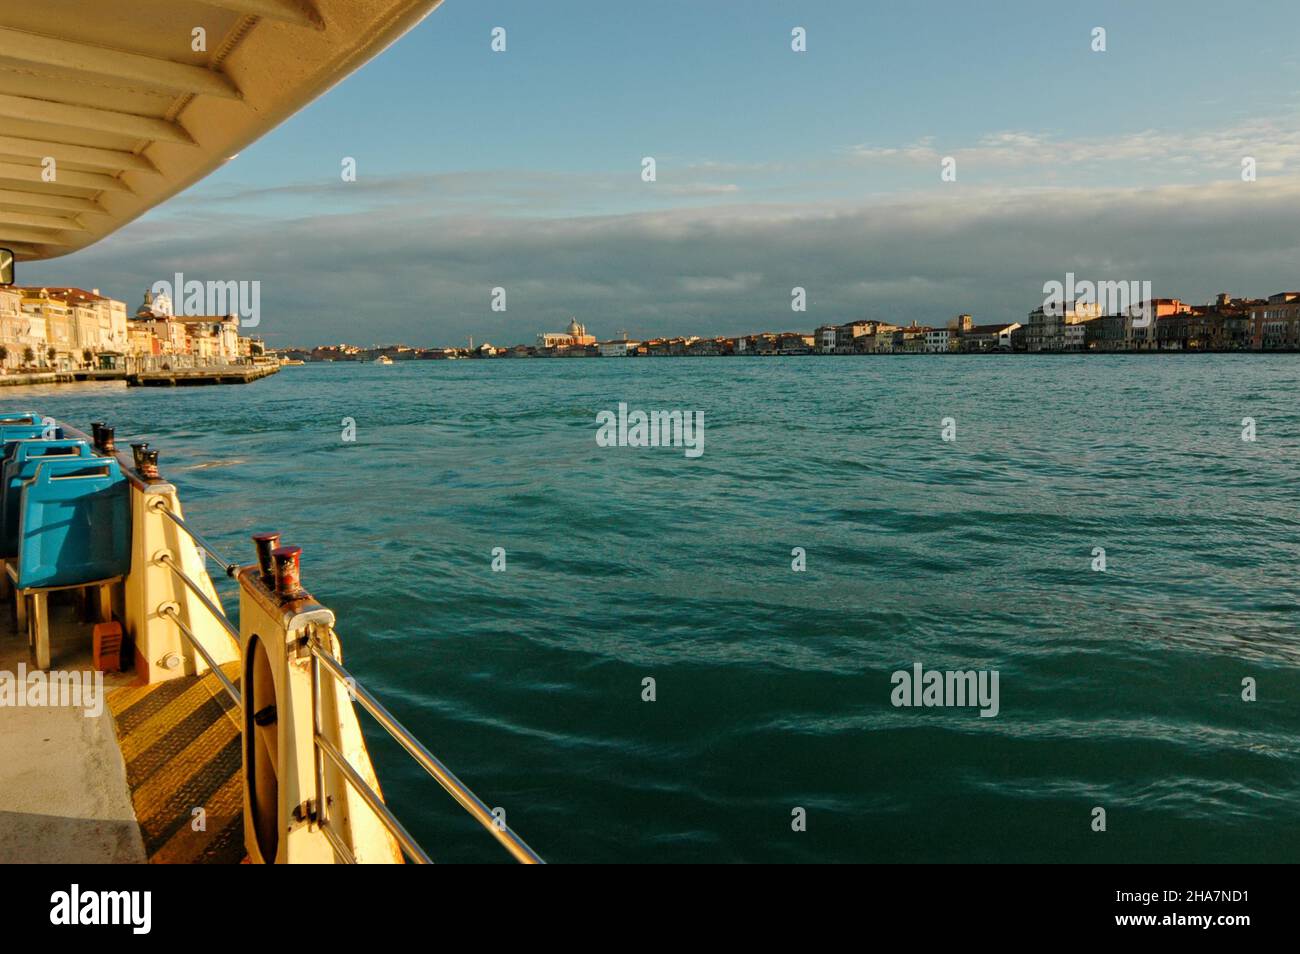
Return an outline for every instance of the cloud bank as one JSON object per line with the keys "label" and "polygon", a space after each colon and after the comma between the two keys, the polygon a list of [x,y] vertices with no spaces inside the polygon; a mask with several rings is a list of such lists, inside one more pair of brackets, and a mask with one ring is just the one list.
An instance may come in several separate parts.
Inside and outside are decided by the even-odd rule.
{"label": "cloud bank", "polygon": [[[735,333],[800,328],[862,316],[928,323],[969,311],[982,321],[1022,318],[1042,297],[1042,284],[1072,271],[1082,279],[1150,280],[1157,295],[1199,302],[1221,291],[1256,296],[1300,287],[1300,177],[1279,177],[1145,188],[1025,188],[937,182],[929,188],[852,203],[744,201],[620,213],[562,215],[549,200],[554,183],[523,183],[549,211],[507,209],[460,199],[486,187],[466,180],[452,205],[431,194],[427,177],[379,182],[350,206],[282,217],[259,214],[255,202],[181,202],[172,214],[144,219],[74,258],[25,266],[22,281],[95,286],[137,305],[145,287],[177,270],[193,278],[262,281],[262,334],[273,344],[360,343],[458,344],[471,335],[498,345],[532,341],[537,331],[561,329],[573,313],[600,337]],[[791,287],[807,288],[808,312],[790,312]],[[492,312],[490,294],[498,286],[506,288],[508,311]],[[310,197],[317,186],[290,187]]]}

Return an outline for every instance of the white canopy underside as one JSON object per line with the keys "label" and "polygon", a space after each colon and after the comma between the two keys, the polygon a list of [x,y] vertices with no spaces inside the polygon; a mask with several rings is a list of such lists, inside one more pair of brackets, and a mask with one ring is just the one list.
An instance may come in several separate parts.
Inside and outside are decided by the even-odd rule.
{"label": "white canopy underside", "polygon": [[[426,16],[442,0],[39,0],[29,3],[0,3],[0,247],[13,248],[19,261],[58,257],[92,244],[203,177],[368,61]],[[195,27],[206,30],[206,51],[193,50]]]}

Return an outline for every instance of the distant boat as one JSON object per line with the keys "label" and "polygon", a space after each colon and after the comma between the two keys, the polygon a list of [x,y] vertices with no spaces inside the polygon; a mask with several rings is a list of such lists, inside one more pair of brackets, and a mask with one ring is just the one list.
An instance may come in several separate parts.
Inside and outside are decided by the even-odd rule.
{"label": "distant boat", "polygon": [[386,355],[381,355],[374,360],[374,363],[382,365],[393,365],[393,360]]}

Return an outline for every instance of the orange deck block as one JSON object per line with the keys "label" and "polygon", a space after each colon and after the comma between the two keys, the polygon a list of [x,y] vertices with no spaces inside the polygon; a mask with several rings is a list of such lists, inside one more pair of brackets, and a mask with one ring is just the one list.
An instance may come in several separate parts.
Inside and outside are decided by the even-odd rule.
{"label": "orange deck block", "polygon": [[93,656],[96,669],[106,672],[116,672],[121,670],[122,629],[119,623],[114,621],[95,624],[93,631]]}

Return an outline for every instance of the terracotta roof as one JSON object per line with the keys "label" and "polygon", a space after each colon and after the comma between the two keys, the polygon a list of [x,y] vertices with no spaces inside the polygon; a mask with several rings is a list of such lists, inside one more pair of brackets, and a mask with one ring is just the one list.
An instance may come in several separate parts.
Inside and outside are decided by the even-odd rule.
{"label": "terracotta roof", "polygon": [[51,299],[63,301],[67,303],[75,303],[79,301],[110,301],[110,299],[86,290],[74,287],[22,286],[10,286],[10,290],[35,295],[45,291]]}

